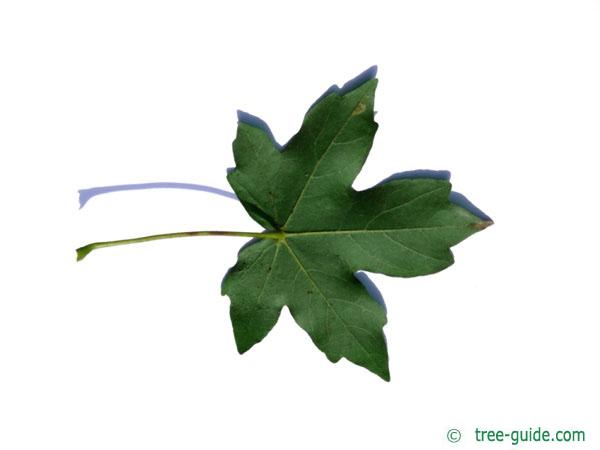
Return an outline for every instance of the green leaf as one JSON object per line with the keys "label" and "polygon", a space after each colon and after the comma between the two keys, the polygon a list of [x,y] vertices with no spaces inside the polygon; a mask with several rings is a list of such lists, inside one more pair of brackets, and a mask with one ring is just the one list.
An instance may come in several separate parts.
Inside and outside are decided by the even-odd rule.
{"label": "green leaf", "polygon": [[284,305],[288,307],[297,324],[306,331],[316,346],[333,362],[346,358],[389,381],[388,356],[383,327],[386,323],[386,311],[367,291],[354,275],[357,270],[362,270],[400,277],[413,277],[437,272],[454,263],[450,247],[492,223],[449,201],[451,185],[448,181],[430,178],[395,179],[362,191],[353,190],[352,184],[367,158],[377,129],[373,106],[377,79],[371,79],[345,93],[334,91],[320,99],[307,113],[299,131],[280,151],[265,130],[243,122],[239,123],[233,147],[236,168],[228,174],[228,180],[250,216],[278,238],[253,241],[239,252],[237,264],[227,272],[221,291],[231,298],[230,313],[238,351],[243,353],[262,340],[274,326]]}

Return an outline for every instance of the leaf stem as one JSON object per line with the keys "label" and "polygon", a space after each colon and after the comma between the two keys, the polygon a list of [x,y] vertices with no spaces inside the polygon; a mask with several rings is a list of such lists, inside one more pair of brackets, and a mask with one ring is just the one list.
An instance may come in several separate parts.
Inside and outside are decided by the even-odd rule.
{"label": "leaf stem", "polygon": [[138,243],[157,240],[177,238],[203,236],[223,236],[248,237],[262,239],[274,239],[279,240],[285,237],[282,232],[249,232],[227,231],[189,231],[187,232],[180,232],[152,235],[135,238],[91,243],[77,249],[77,261],[84,259],[89,253],[98,248],[110,247]]}

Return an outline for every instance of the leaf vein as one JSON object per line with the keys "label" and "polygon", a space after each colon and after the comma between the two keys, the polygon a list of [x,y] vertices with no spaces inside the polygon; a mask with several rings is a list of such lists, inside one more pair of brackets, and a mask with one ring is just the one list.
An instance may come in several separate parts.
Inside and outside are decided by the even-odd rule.
{"label": "leaf vein", "polygon": [[[333,145],[335,141],[345,128],[354,114],[352,111],[344,121],[341,127],[336,133],[324,151],[315,164],[315,165],[304,186],[292,208],[292,210],[284,223],[281,228],[284,229],[287,225],[293,216],[297,208],[297,207],[305,193],[305,192],[310,184],[311,180],[322,161]],[[351,110],[353,111],[360,102],[361,104],[368,94],[364,94],[358,102],[357,100],[355,107]]]}
{"label": "leaf vein", "polygon": [[393,238],[387,233],[383,235],[393,242],[408,250],[413,252],[414,253],[429,259],[436,260],[434,261],[448,262],[447,260],[435,257],[422,252],[415,249],[409,246],[404,243]]}
{"label": "leaf vein", "polygon": [[307,270],[292,249],[289,244],[285,243],[287,249],[292,257],[301,269],[305,274],[308,279],[318,292],[325,302],[328,307],[334,314],[347,330],[349,335],[353,337],[355,341],[361,349],[373,363],[377,365],[376,361],[374,361],[372,354],[367,350],[359,339],[351,330],[351,325],[346,323],[335,309],[331,303]]}
{"label": "leaf vein", "polygon": [[403,208],[413,203],[417,200],[421,198],[425,197],[448,187],[443,186],[424,193],[420,194],[406,202],[400,204],[388,209],[384,209],[384,210],[380,212],[374,217],[365,225],[364,229],[368,229],[369,225],[383,215],[394,210]]}

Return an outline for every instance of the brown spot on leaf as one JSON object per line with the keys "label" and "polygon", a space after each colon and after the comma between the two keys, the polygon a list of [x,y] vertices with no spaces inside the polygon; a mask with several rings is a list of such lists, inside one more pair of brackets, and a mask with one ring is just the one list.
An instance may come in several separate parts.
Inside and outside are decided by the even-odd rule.
{"label": "brown spot on leaf", "polygon": [[480,231],[485,229],[494,224],[494,222],[490,220],[486,220],[488,221],[484,221],[471,224],[471,225],[475,230]]}
{"label": "brown spot on leaf", "polygon": [[352,113],[352,116],[358,115],[362,113],[366,110],[366,106],[364,103],[360,102],[359,102],[355,108]]}

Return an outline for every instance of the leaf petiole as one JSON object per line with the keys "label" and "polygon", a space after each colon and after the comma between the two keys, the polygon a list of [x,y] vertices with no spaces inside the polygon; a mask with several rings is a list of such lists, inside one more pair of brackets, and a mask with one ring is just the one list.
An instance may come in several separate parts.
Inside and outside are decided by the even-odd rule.
{"label": "leaf petiole", "polygon": [[160,234],[127,239],[91,243],[77,249],[77,261],[84,259],[89,253],[98,248],[110,247],[138,243],[166,239],[203,236],[222,236],[245,237],[264,239],[272,239],[279,240],[285,237],[284,233],[280,232],[249,232],[227,231],[190,231],[186,232],[180,232]]}

